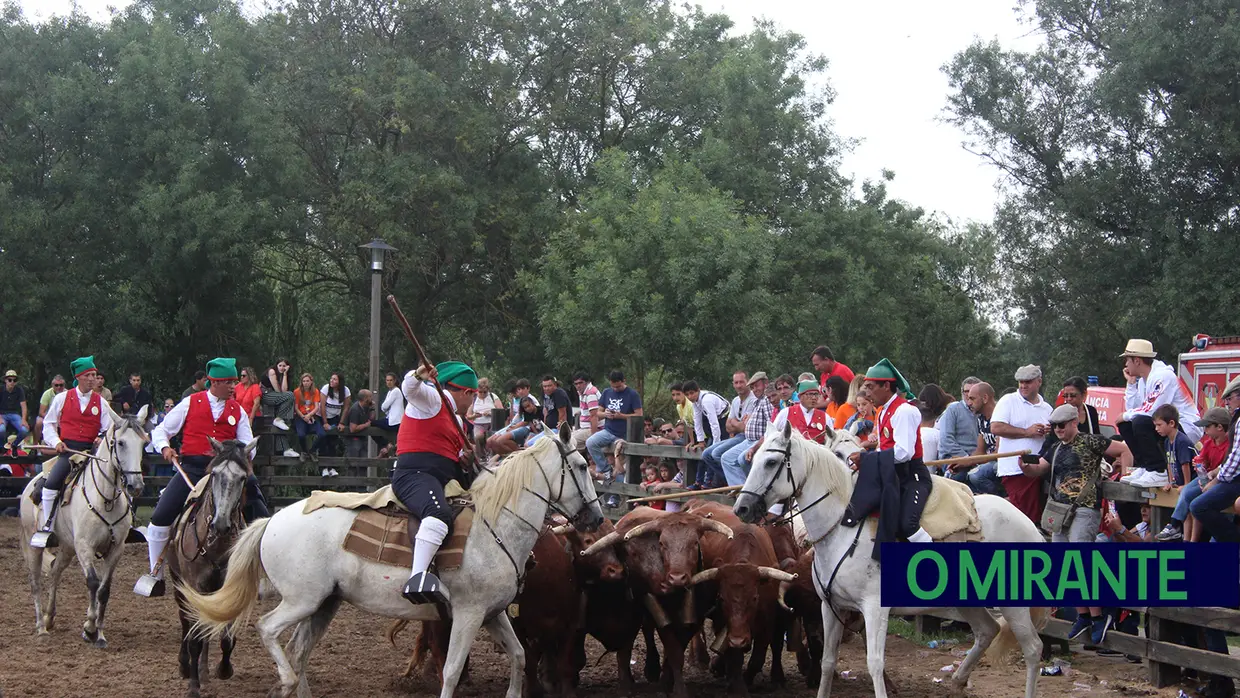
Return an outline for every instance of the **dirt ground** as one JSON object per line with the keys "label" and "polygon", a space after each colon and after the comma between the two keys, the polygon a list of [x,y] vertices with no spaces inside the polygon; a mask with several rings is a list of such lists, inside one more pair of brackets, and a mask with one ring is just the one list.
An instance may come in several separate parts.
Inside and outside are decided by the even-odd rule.
{"label": "dirt ground", "polygon": [[[71,566],[63,576],[56,627],[50,636],[37,641],[33,633],[33,608],[17,536],[18,520],[4,517],[0,523],[0,693],[5,698],[41,697],[156,698],[184,695],[187,684],[178,676],[179,625],[172,596],[150,600],[132,594],[132,586],[147,564],[144,545],[130,544],[119,566],[104,628],[110,645],[106,650],[93,649],[79,638],[86,602],[86,590],[79,566]],[[438,695],[434,679],[400,679],[416,634],[412,627],[398,638],[399,648],[391,647],[382,636],[390,621],[360,612],[345,605],[311,658],[310,687],[316,696],[385,697]],[[1175,688],[1153,690],[1144,680],[1144,668],[1117,657],[1100,657],[1089,651],[1073,654],[1069,676],[1039,677],[1039,696],[1176,696]],[[959,659],[961,648],[933,649],[890,635],[887,647],[887,669],[901,698],[936,698],[945,693],[941,668]],[[276,680],[275,666],[250,627],[239,639],[234,655],[235,676],[226,682],[214,679],[204,687],[204,695],[214,698],[263,697]],[[507,659],[483,632],[472,648],[472,681],[458,692],[465,696],[502,696],[506,688]],[[984,662],[974,673],[968,694],[977,698],[1008,698],[1023,694],[1023,667],[993,667]],[[845,677],[836,681],[832,695],[847,698],[873,695],[865,661],[863,637],[844,643],[839,669]],[[603,656],[602,648],[591,640],[587,647],[589,663],[581,676],[582,696],[609,696],[616,691],[615,655]],[[807,698],[814,695],[797,671],[793,655],[785,654],[783,664],[790,680],[787,691],[777,691],[760,676],[753,692]],[[726,695],[725,685],[707,672],[691,666],[686,669],[691,694],[697,698]],[[640,646],[634,654],[639,695],[658,695],[658,690],[640,679],[643,650]]]}

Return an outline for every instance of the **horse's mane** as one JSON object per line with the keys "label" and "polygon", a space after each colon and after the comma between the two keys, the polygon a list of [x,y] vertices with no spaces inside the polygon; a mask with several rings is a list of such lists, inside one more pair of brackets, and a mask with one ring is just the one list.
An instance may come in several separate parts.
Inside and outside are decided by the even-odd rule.
{"label": "horse's mane", "polygon": [[805,465],[807,478],[816,472],[821,474],[826,483],[828,491],[846,500],[851,496],[853,490],[852,471],[830,448],[807,439],[794,430],[792,436],[790,447],[799,451]]}
{"label": "horse's mane", "polygon": [[227,440],[221,442],[222,450],[212,458],[207,467],[206,472],[213,472],[216,465],[222,462],[236,462],[248,475],[253,473],[253,466],[245,450],[245,444],[238,440]]}
{"label": "horse's mane", "polygon": [[477,513],[489,522],[495,523],[504,507],[517,497],[524,489],[530,486],[534,474],[541,467],[540,458],[555,447],[552,437],[538,439],[535,444],[505,457],[495,471],[487,471],[473,483],[470,490]]}

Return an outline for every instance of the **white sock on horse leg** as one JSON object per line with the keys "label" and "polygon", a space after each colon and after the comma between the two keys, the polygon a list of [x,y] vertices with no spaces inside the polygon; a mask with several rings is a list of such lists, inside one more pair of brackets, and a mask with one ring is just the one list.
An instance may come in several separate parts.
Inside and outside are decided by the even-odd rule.
{"label": "white sock on horse leg", "polygon": [[155,571],[161,554],[164,550],[170,537],[171,530],[171,526],[159,526],[152,524],[148,524],[145,536],[148,543],[148,556],[152,575],[154,575],[158,578],[163,578],[163,572],[162,567],[157,575]]}
{"label": "white sock on horse leg", "polygon": [[39,527],[42,528],[46,526],[49,516],[56,501],[60,495],[60,490],[53,490],[45,488],[41,492],[41,510],[39,523]]}
{"label": "white sock on horse leg", "polygon": [[415,539],[415,544],[413,553],[412,574],[418,574],[427,570],[435,554],[445,539],[449,530],[447,524],[439,518],[429,517],[420,521],[418,530]]}
{"label": "white sock on horse leg", "polygon": [[909,542],[916,543],[926,543],[933,542],[932,537],[923,528],[919,528],[916,532],[909,537]]}

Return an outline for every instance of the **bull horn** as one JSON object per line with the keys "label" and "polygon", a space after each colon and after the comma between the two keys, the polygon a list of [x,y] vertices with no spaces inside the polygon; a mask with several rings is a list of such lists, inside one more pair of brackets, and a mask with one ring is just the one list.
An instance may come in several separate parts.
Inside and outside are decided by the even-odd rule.
{"label": "bull horn", "polygon": [[613,531],[600,538],[585,549],[581,551],[580,556],[586,556],[591,555],[615,544],[619,539],[621,535],[617,532]]}
{"label": "bull horn", "polygon": [[701,526],[704,529],[710,529],[717,533],[726,536],[730,541],[734,536],[734,532],[730,527],[718,521],[711,519],[703,519]]}
{"label": "bull horn", "polygon": [[760,579],[767,579],[776,580],[782,582],[791,582],[797,578],[797,574],[792,574],[776,568],[763,566],[759,566],[758,570]]}
{"label": "bull horn", "polygon": [[778,593],[778,603],[781,608],[791,613],[792,609],[787,605],[785,600],[786,592],[790,586],[790,582],[780,582]]}
{"label": "bull horn", "polygon": [[561,535],[565,535],[574,530],[574,526],[571,524],[563,524],[561,525],[553,526],[550,530],[552,534]]}
{"label": "bull horn", "polygon": [[638,525],[631,529],[625,534],[623,539],[627,541],[633,538],[649,533],[658,531],[660,520],[651,520]]}
{"label": "bull horn", "polygon": [[717,577],[719,570],[716,568],[712,568],[697,573],[691,578],[690,585],[695,585],[702,582],[711,581]]}

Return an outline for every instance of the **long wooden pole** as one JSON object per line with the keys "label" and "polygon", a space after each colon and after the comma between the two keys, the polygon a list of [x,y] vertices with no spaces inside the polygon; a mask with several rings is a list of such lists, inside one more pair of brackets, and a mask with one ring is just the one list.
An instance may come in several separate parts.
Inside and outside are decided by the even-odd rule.
{"label": "long wooden pole", "polygon": [[[428,366],[433,366],[403,313],[400,309],[396,299],[393,294],[388,294],[387,299],[405,333],[414,346],[420,364],[424,364]],[[465,431],[459,420],[455,419],[453,421],[464,440],[468,450],[472,450],[473,441]],[[436,377],[432,377],[432,381],[436,389],[442,394],[443,389]]]}
{"label": "long wooden pole", "polygon": [[743,488],[743,485],[725,487],[693,491],[683,491],[679,492],[631,499],[627,501],[629,504],[656,501],[660,501],[711,494],[722,494],[737,491]]}
{"label": "long wooden pole", "polygon": [[989,462],[1007,457],[1028,455],[1030,450],[1021,450],[1023,451],[968,456],[937,460],[925,462],[926,467],[960,465],[975,465]]}

